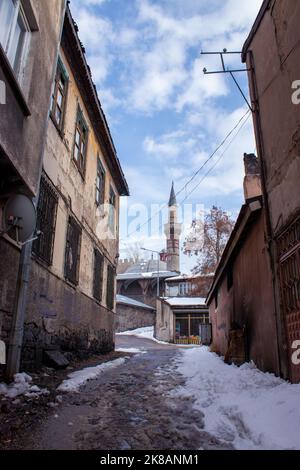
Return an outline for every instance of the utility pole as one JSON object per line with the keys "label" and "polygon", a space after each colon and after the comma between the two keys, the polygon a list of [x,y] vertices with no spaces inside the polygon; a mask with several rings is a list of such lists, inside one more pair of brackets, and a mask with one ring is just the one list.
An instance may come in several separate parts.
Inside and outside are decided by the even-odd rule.
{"label": "utility pole", "polygon": [[144,251],[146,251],[157,254],[157,296],[159,299],[160,295],[160,256],[161,252],[144,248],[140,248]]}

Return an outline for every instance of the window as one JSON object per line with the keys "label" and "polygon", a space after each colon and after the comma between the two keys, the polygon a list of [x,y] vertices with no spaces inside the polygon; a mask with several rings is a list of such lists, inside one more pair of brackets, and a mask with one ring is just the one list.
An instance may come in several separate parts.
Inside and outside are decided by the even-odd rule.
{"label": "window", "polygon": [[108,265],[107,272],[107,301],[107,305],[108,309],[113,310],[114,306],[115,288],[115,272],[114,268],[110,265]]}
{"label": "window", "polygon": [[66,248],[65,257],[65,278],[75,285],[79,284],[78,283],[79,263],[80,259],[81,237],[81,229],[73,217],[70,217],[69,220],[67,232]]}
{"label": "window", "polygon": [[94,255],[94,279],[93,294],[94,298],[100,302],[102,299],[103,276],[103,268],[104,264],[103,257],[97,248],[96,250],[95,248]]}
{"label": "window", "polygon": [[115,216],[116,200],[116,196],[112,187],[110,187],[109,206],[109,226],[112,233],[115,233]]}
{"label": "window", "polygon": [[53,249],[55,234],[56,218],[58,201],[58,197],[52,185],[44,175],[41,180],[40,191],[37,212],[37,230],[41,232],[40,236],[33,242],[33,253],[40,259],[50,266],[52,263],[53,253]]}
{"label": "window", "polygon": [[23,10],[20,0],[0,0],[0,42],[17,77],[20,75],[22,62],[30,29]]}
{"label": "window", "polygon": [[64,112],[66,101],[68,80],[68,76],[66,71],[62,63],[61,59],[59,59],[56,74],[52,97],[51,114],[52,118],[59,129],[62,130],[63,126]]}
{"label": "window", "polygon": [[99,156],[97,159],[97,168],[96,189],[96,203],[98,206],[104,203],[105,193],[105,172],[100,160]]}
{"label": "window", "polygon": [[77,116],[75,133],[74,150],[73,157],[76,164],[82,176],[84,175],[85,169],[86,152],[87,148],[88,132],[88,128],[83,116],[82,112],[80,108],[78,108]]}

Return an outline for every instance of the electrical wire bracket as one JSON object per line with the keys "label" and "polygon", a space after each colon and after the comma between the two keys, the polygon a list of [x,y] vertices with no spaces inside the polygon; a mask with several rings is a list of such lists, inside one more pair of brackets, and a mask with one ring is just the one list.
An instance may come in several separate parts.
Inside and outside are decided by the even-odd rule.
{"label": "electrical wire bracket", "polygon": [[246,68],[239,69],[235,69],[229,70],[231,69],[226,68],[224,56],[237,54],[241,55],[241,52],[235,51],[227,51],[227,49],[223,49],[223,51],[215,52],[205,52],[201,51],[201,55],[219,55],[221,60],[222,68],[221,70],[213,71],[209,71],[205,68],[204,67],[203,71],[205,75],[220,74],[230,74],[235,84],[250,110],[253,114],[254,111],[241,87],[233,73],[248,72],[252,69]]}

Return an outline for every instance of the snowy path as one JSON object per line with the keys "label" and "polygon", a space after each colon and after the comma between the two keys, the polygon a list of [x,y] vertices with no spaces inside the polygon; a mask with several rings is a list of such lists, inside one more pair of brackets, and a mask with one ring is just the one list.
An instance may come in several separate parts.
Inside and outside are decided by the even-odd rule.
{"label": "snowy path", "polygon": [[183,351],[183,355],[178,362],[178,370],[186,377],[187,381],[184,386],[179,388],[173,392],[173,396],[191,396],[196,398],[195,407],[205,414],[205,430],[227,443],[231,443],[236,449],[300,449],[300,385],[292,385],[281,380],[270,374],[266,374],[256,369],[253,364],[246,364],[240,368],[227,365],[216,355],[209,352],[207,348]]}
{"label": "snowy path", "polygon": [[[254,449],[300,449],[300,385],[291,385],[270,374],[264,374],[250,364],[240,367],[228,366],[217,356],[204,347],[187,349],[168,344],[160,344],[149,339],[150,333],[139,332],[141,336],[126,335],[117,337],[117,349],[136,354],[115,361],[72,373],[56,393],[61,395],[58,406],[34,432],[25,433],[19,444],[22,449],[80,449],[145,450]],[[60,392],[63,387],[66,393]]]}
{"label": "snowy path", "polygon": [[76,393],[67,393],[63,395],[63,402],[34,432],[24,438],[22,449],[38,449],[123,450],[132,449],[155,450],[222,449],[232,448],[232,446],[221,442],[203,429],[203,414],[193,408],[193,401],[188,397],[170,397],[171,392],[184,383],[183,378],[176,368],[177,356],[181,356],[180,349],[170,345],[162,345],[147,339],[119,335],[117,346],[123,349],[133,348],[143,352],[130,357],[121,365],[103,370],[101,374],[81,387]]}

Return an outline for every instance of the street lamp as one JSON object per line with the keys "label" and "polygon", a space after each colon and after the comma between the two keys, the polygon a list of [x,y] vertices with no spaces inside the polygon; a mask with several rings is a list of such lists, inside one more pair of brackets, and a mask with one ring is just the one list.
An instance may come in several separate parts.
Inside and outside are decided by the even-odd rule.
{"label": "street lamp", "polygon": [[159,299],[160,295],[160,267],[159,262],[160,264],[160,258],[161,252],[144,248],[141,248],[141,250],[146,251],[157,254],[157,289],[157,296]]}

